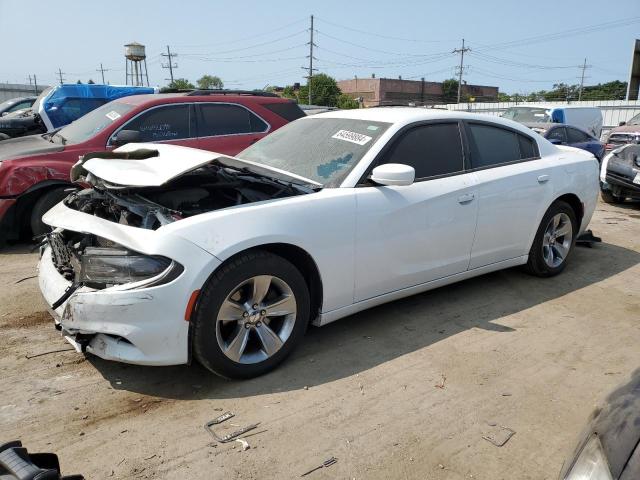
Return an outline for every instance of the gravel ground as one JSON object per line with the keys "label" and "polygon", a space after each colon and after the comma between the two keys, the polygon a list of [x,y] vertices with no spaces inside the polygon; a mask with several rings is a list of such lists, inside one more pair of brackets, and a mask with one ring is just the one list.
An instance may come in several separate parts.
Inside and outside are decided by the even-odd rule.
{"label": "gravel ground", "polygon": [[[309,479],[555,479],[595,403],[640,365],[640,207],[616,207],[600,203],[591,226],[604,242],[592,249],[577,248],[564,274],[549,280],[530,277],[516,269],[491,274],[382,306],[321,328],[311,328],[302,346],[275,372],[250,381],[227,381],[211,375],[199,366],[159,368],[122,365],[67,351],[30,358],[26,356],[69,347],[56,331],[40,297],[34,276],[37,257],[26,245],[6,248],[0,252],[0,429],[3,440],[20,438],[31,451],[56,451],[66,473],[83,473],[88,478],[248,479],[293,478],[330,457],[337,457],[337,464],[309,475]],[[260,427],[244,437],[250,446],[245,452],[239,442],[214,445],[202,425],[229,409],[237,415],[219,428],[223,433],[260,421]],[[517,432],[500,448],[482,438],[498,432],[503,425]]]}

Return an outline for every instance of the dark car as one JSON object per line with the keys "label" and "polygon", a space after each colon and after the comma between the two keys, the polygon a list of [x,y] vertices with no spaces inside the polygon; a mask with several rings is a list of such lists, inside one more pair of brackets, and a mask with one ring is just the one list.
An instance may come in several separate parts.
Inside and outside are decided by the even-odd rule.
{"label": "dark car", "polygon": [[40,235],[49,230],[40,217],[68,194],[68,189],[74,187],[70,180],[70,170],[80,157],[91,152],[107,150],[132,142],[159,142],[198,148],[228,155],[235,155],[266,135],[291,121],[305,116],[296,103],[266,92],[194,91],[189,93],[140,95],[124,97],[101,106],[63,128],[46,134],[21,137],[0,142],[0,241]]}
{"label": "dark car", "polygon": [[639,480],[640,473],[640,370],[636,370],[629,382],[619,387],[608,395],[603,406],[593,412],[585,429],[582,433],[574,453],[564,462],[559,478],[561,480]]}
{"label": "dark car", "polygon": [[589,134],[578,128],[569,125],[553,123],[526,123],[525,125],[545,137],[553,144],[570,146],[588,151],[594,155],[601,162],[605,152],[605,144]]}
{"label": "dark car", "polygon": [[27,109],[31,107],[35,101],[37,97],[33,96],[28,97],[20,97],[11,99],[0,103],[0,117],[4,116],[10,113],[20,110]]}
{"label": "dark car", "polygon": [[636,144],[627,144],[612,151],[606,158],[603,166],[605,178],[605,182],[601,184],[601,194],[604,201],[611,204],[621,203],[628,198],[640,200],[640,145]]}
{"label": "dark car", "polygon": [[608,134],[606,144],[606,150],[607,152],[626,144],[640,144],[640,115],[639,113],[626,122],[620,122],[619,126],[612,129]]}

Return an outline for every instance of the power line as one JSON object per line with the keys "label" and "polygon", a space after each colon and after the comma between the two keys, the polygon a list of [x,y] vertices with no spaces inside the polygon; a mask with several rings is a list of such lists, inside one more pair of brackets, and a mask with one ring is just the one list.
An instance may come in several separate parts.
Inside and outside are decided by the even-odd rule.
{"label": "power line", "polygon": [[240,51],[249,50],[263,46],[279,42],[302,34],[307,32],[309,30],[305,29],[292,34],[291,34],[268,41],[240,48],[236,48],[229,50],[213,52],[197,53],[190,53],[190,55],[203,55],[203,56],[224,54],[229,53],[234,53]]}
{"label": "power line", "polygon": [[463,73],[464,67],[464,53],[470,51],[471,49],[465,46],[465,41],[463,37],[462,41],[462,45],[461,49],[454,49],[452,53],[460,53],[460,63],[458,75],[458,84],[457,99],[457,103],[460,103],[461,96],[462,80]]}
{"label": "power line", "polygon": [[172,58],[177,56],[177,54],[170,51],[170,48],[168,44],[167,47],[167,54],[162,53],[161,56],[166,58],[167,56],[168,60],[167,64],[161,64],[162,69],[163,68],[168,68],[170,73],[170,81],[172,84],[174,81],[173,69],[178,67],[177,63],[173,62]]}
{"label": "power line", "polygon": [[445,40],[429,40],[413,39],[403,38],[385,35],[379,34],[372,32],[361,30],[349,27],[332,22],[325,19],[319,19],[323,22],[327,24],[347,30],[363,34],[385,39],[391,40],[411,42],[422,43],[448,43],[451,41]]}

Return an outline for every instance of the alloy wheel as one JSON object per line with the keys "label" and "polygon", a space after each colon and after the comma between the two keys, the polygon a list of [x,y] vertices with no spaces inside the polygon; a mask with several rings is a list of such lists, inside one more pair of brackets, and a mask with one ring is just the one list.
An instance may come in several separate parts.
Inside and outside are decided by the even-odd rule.
{"label": "alloy wheel", "polygon": [[268,359],[278,352],[291,335],[297,316],[296,299],[290,286],[280,278],[269,275],[260,275],[249,278],[238,285],[227,295],[219,310],[216,321],[216,338],[220,349],[232,361],[243,364],[257,363]]}
{"label": "alloy wheel", "polygon": [[559,267],[565,260],[571,248],[573,237],[573,227],[570,217],[565,213],[558,213],[552,217],[547,226],[542,241],[543,258],[547,266],[554,268]]}

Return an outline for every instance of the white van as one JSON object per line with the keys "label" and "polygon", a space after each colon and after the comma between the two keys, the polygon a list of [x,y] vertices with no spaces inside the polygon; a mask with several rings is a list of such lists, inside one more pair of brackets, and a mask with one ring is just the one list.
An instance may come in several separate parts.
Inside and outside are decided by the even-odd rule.
{"label": "white van", "polygon": [[602,114],[599,108],[582,106],[566,105],[525,104],[507,108],[507,109],[501,116],[524,124],[541,123],[562,123],[576,127],[583,130],[596,138],[600,138],[603,124],[603,119]]}

